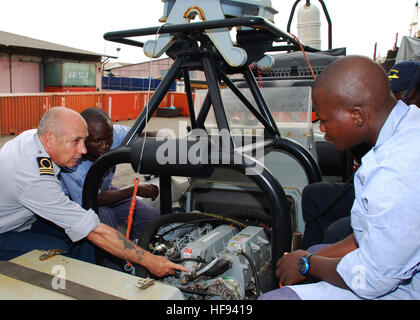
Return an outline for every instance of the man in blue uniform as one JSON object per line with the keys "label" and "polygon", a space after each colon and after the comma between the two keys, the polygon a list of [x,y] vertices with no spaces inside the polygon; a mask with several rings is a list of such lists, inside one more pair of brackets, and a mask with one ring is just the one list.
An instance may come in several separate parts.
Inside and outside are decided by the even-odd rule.
{"label": "man in blue uniform", "polygon": [[[88,126],[89,135],[85,141],[87,151],[78,162],[78,164],[70,168],[63,168],[60,175],[60,180],[62,184],[63,190],[72,200],[82,205],[83,185],[89,170],[95,160],[112,149],[119,147],[130,128],[122,125],[113,125],[111,120],[107,114],[102,109],[96,108],[89,108],[80,113],[85,120]],[[134,186],[131,186],[119,189],[112,186],[112,181],[114,177],[115,167],[112,167],[103,179],[98,196],[98,214],[101,222],[117,229],[119,225],[126,227],[131,203],[131,199],[134,191]],[[159,212],[155,209],[143,201],[137,196],[132,226],[130,235],[130,239],[138,239],[143,228],[152,220],[159,216]],[[158,187],[152,184],[140,184],[137,193],[140,197],[155,199],[159,192]],[[104,265],[121,271],[124,262],[108,256],[104,261]]]}
{"label": "man in blue uniform", "polygon": [[86,121],[76,112],[67,108],[57,107],[47,111],[41,120],[38,129],[28,130],[6,143],[0,150],[0,260],[8,260],[35,249],[60,249],[66,251],[69,256],[89,262],[94,262],[94,252],[92,243],[117,257],[145,267],[153,274],[160,276],[172,274],[177,270],[187,270],[183,267],[175,264],[162,257],[153,255],[137,246],[116,230],[100,222],[94,210],[85,210],[80,205],[66,197],[57,178],[61,167],[74,167],[86,151],[84,142],[88,135]]}
{"label": "man in blue uniform", "polygon": [[[348,150],[365,141],[374,147],[361,159],[362,163],[354,176],[355,200],[351,212],[351,222],[353,234],[341,241],[312,254],[304,250],[298,250],[284,255],[277,263],[276,275],[279,279],[280,288],[262,295],[260,299],[420,299],[420,244],[418,240],[418,231],[420,227],[420,174],[418,167],[420,160],[420,109],[415,105],[408,106],[401,100],[396,100],[389,87],[389,82],[382,67],[368,58],[359,56],[347,56],[336,61],[320,74],[314,85],[312,95],[316,111],[320,121],[320,128],[328,142],[333,143],[338,150]],[[322,281],[316,283],[298,284],[306,281],[310,276]]]}

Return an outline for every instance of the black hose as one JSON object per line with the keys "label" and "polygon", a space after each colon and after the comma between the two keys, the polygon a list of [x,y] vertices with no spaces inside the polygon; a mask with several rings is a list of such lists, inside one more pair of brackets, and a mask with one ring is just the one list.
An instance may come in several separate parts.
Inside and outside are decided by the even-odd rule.
{"label": "black hose", "polygon": [[254,277],[255,281],[256,297],[258,298],[260,294],[259,278],[257,270],[255,265],[251,258],[243,251],[239,252],[247,259],[251,267]]}
{"label": "black hose", "polygon": [[195,226],[201,223],[209,222],[213,222],[216,220],[209,218],[207,219],[202,219],[191,222],[184,223],[180,225],[178,225],[168,230],[161,234],[159,234],[159,237],[163,237],[167,234],[174,231],[175,230],[185,228],[191,226]]}
{"label": "black hose", "polygon": [[219,214],[236,219],[243,219],[245,223],[249,220],[255,221],[258,225],[258,226],[262,227],[268,239],[271,239],[271,222],[272,220],[270,216],[264,212],[255,209],[249,208],[240,208],[225,212]]}
{"label": "black hose", "polygon": [[255,209],[249,208],[241,208],[237,209],[221,213],[221,215],[239,219],[252,220],[259,222],[263,222],[265,224],[269,226],[271,226],[271,217],[267,214],[264,212]]}

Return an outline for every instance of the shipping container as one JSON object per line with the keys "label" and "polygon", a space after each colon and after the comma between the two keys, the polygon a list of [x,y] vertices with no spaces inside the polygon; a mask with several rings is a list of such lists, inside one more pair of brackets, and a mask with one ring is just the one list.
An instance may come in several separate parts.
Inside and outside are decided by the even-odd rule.
{"label": "shipping container", "polygon": [[42,110],[42,98],[38,95],[33,95],[29,96],[23,95],[8,95],[10,96],[0,98],[0,111],[2,135],[18,134],[30,128],[36,128],[43,113]]}
{"label": "shipping container", "polygon": [[45,79],[45,86],[60,87],[96,87],[96,65],[94,64],[81,63],[59,62],[46,62],[44,71]]}
{"label": "shipping container", "polygon": [[65,87],[51,86],[47,86],[44,88],[44,92],[93,92],[97,91],[95,87]]}
{"label": "shipping container", "polygon": [[[60,106],[72,109],[80,113],[87,108],[94,107],[100,108],[107,112],[112,121],[123,121],[137,118],[153,94],[153,92],[113,92],[99,91],[101,92],[61,93],[63,92],[32,94],[28,95],[22,94],[4,94],[0,95],[0,135],[5,135],[18,134],[29,129],[36,128],[41,118],[46,111],[53,107]],[[185,93],[177,93],[171,92],[165,96],[159,106],[167,108],[173,106],[181,109],[181,116],[189,116],[187,100]]]}
{"label": "shipping container", "polygon": [[110,117],[112,121],[121,121],[133,119],[136,119],[140,113],[142,111],[146,101],[144,92],[129,93],[121,92],[107,92],[104,96],[104,105],[103,109],[107,112]]}
{"label": "shipping container", "polygon": [[[180,115],[183,116],[189,116],[189,112],[187,95],[184,93],[176,92],[172,92],[167,94],[170,96],[170,106],[173,106],[181,109],[181,111]],[[192,96],[192,100],[194,101],[194,93]]]}

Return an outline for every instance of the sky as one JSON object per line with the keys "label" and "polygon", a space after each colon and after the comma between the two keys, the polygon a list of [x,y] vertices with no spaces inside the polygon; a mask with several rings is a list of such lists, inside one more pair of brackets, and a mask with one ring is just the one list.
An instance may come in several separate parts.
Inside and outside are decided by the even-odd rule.
{"label": "sky", "polygon": [[[144,62],[149,59],[143,53],[142,49],[103,40],[103,35],[107,32],[158,26],[162,24],[157,20],[163,15],[163,3],[159,0],[120,0],[116,1],[104,0],[74,0],[70,1],[56,0],[15,0],[11,1],[3,1],[0,11],[0,30],[94,52],[119,57],[110,61],[134,63]],[[397,46],[404,35],[410,35],[410,26],[415,16],[415,4],[417,0],[324,0],[332,22],[332,48],[347,47],[347,54],[360,54],[373,58],[375,42],[377,45],[377,55],[385,56],[387,51],[393,47],[398,33]],[[279,13],[275,15],[275,24],[277,28],[286,31],[290,12],[295,0],[272,0],[272,5]],[[319,6],[321,14],[321,25],[322,49],[328,49],[327,32],[327,22],[318,1],[312,0],[312,4]],[[296,23],[297,17],[296,12],[290,32],[297,35]],[[138,38],[143,42],[155,36]],[[302,0],[297,7],[304,4]],[[122,49],[117,53],[117,47]]]}

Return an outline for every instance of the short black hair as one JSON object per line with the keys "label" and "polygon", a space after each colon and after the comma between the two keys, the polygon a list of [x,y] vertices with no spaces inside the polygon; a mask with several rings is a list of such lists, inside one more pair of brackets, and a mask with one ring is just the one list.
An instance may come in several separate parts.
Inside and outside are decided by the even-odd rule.
{"label": "short black hair", "polygon": [[95,122],[104,122],[111,121],[111,120],[107,113],[103,110],[99,108],[93,107],[84,110],[79,114],[85,119],[86,123]]}

